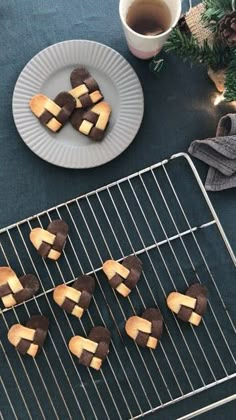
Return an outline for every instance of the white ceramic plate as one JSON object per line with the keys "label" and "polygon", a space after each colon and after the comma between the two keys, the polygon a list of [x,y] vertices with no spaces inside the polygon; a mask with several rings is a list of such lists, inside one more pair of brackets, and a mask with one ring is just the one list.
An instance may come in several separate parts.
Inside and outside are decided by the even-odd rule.
{"label": "white ceramic plate", "polygon": [[[101,165],[115,158],[126,149],[133,140],[140,126],[142,120],[144,107],[142,87],[136,74],[128,62],[116,51],[104,45],[92,41],[80,40],[72,40],[55,44],[43,50],[30,60],[21,73],[15,87],[13,97],[13,114],[16,126],[23,140],[30,149],[41,158],[55,165],[70,168],[87,168]],[[43,93],[53,99],[61,91],[71,89],[70,80],[70,72],[79,65],[85,66],[97,81],[106,101],[110,103],[112,110],[111,120],[103,140],[97,143],[79,133],[68,123],[56,135],[40,124],[29,108],[29,99],[37,93]]]}

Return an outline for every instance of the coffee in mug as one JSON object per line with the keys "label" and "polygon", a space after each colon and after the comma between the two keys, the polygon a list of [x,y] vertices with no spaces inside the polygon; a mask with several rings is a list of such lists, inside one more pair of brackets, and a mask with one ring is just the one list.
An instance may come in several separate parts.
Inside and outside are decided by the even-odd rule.
{"label": "coffee in mug", "polygon": [[134,31],[142,35],[149,36],[153,36],[158,35],[168,30],[171,24],[171,13],[169,8],[167,4],[162,0],[135,0],[131,5],[128,10],[126,18],[127,25]]}
{"label": "coffee in mug", "polygon": [[120,0],[119,10],[121,21],[128,46],[133,55],[142,59],[148,59],[153,57],[160,51],[167,40],[172,30],[172,28],[176,26],[181,14],[181,0]]}

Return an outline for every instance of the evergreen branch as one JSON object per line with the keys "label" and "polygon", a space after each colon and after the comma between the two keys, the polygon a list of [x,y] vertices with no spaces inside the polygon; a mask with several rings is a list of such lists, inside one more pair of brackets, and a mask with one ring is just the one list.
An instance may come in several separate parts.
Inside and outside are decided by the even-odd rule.
{"label": "evergreen branch", "polygon": [[222,17],[226,14],[232,12],[232,0],[203,0],[203,3],[205,7],[204,11],[202,14],[201,18],[204,25],[214,32],[218,31],[217,30],[217,24]]}
{"label": "evergreen branch", "polygon": [[201,49],[196,40],[193,36],[190,36],[181,32],[178,28],[174,28],[169,38],[164,47],[164,49],[167,53],[172,52],[179,57],[186,61],[190,58],[193,63],[197,63],[201,62]]}
{"label": "evergreen branch", "polygon": [[231,61],[233,56],[234,50],[234,48],[226,46],[220,39],[215,39],[215,40],[211,49],[211,58],[208,62],[207,64],[214,70],[223,69],[227,67]]}
{"label": "evergreen branch", "polygon": [[225,87],[224,98],[225,96],[226,101],[236,101],[236,49],[234,52],[234,56],[226,71]]}
{"label": "evergreen branch", "polygon": [[215,40],[213,47],[209,46],[207,39],[201,47],[197,41],[192,35],[190,36],[181,32],[177,27],[172,32],[164,48],[166,52],[172,52],[176,55],[181,58],[185,61],[188,59],[193,63],[200,63],[209,66],[214,70],[225,68],[229,63],[231,59],[232,55],[231,49],[222,44],[220,40]]}

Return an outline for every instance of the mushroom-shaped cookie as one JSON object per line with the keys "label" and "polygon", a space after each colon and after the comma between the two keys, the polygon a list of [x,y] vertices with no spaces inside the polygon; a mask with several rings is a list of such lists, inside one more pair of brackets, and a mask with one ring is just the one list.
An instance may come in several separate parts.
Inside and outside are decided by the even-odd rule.
{"label": "mushroom-shaped cookie", "polygon": [[122,264],[116,261],[112,260],[107,260],[103,265],[103,270],[107,277],[110,285],[113,288],[123,296],[127,297],[131,291],[136,285],[141,275],[142,271],[142,262],[135,256],[129,256],[123,260]]}
{"label": "mushroom-shaped cookie", "polygon": [[139,346],[144,347],[148,347],[152,349],[156,348],[160,339],[162,335],[163,329],[163,319],[159,309],[155,308],[147,308],[143,313],[141,317],[137,316],[133,316],[129,318],[126,322],[125,328],[126,332]]}
{"label": "mushroom-shaped cookie", "polygon": [[167,305],[171,311],[177,314],[178,318],[186,322],[188,322],[196,326],[198,326],[207,308],[207,296],[208,292],[206,287],[198,283],[190,286],[188,290],[183,294],[176,292],[171,292],[167,298]]}
{"label": "mushroom-shaped cookie", "polygon": [[84,275],[76,279],[72,285],[61,284],[55,288],[53,293],[53,297],[56,303],[63,309],[67,312],[79,318],[81,318],[85,310],[88,309],[95,287],[95,282],[93,277]]}
{"label": "mushroom-shaped cookie", "polygon": [[60,257],[65,245],[68,232],[69,229],[67,223],[62,220],[58,219],[53,221],[48,225],[47,230],[40,228],[40,227],[32,229],[30,233],[30,239],[33,244],[43,258],[47,258],[51,259],[56,260]]}
{"label": "mushroom-shaped cookie", "polygon": [[32,315],[29,319],[25,326],[18,324],[13,325],[8,332],[8,339],[11,344],[23,355],[27,354],[34,357],[38,354],[43,345],[47,335],[49,323],[47,317],[40,315]]}
{"label": "mushroom-shaped cookie", "polygon": [[36,276],[30,274],[24,275],[18,278],[15,272],[9,267],[0,267],[0,297],[5,307],[8,308],[25,301],[35,295],[39,288],[39,282]]}
{"label": "mushroom-shaped cookie", "polygon": [[106,357],[109,352],[110,336],[109,330],[101,326],[97,326],[92,328],[87,338],[80,336],[76,336],[72,337],[69,343],[69,348],[72,353],[79,358],[79,363],[97,370],[101,368],[102,364]]}

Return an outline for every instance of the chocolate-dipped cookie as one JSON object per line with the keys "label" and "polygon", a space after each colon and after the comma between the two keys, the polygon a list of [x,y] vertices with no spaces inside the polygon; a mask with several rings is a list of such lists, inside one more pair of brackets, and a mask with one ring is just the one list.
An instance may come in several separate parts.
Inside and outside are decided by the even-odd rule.
{"label": "chocolate-dipped cookie", "polygon": [[38,251],[43,258],[47,258],[51,259],[56,260],[60,257],[65,245],[68,233],[69,228],[66,222],[60,219],[56,219],[48,224],[47,230],[40,228],[34,228],[30,233],[30,239],[32,243]]}
{"label": "chocolate-dipped cookie", "polygon": [[72,337],[69,343],[69,348],[72,353],[79,358],[79,363],[97,370],[101,368],[102,364],[106,357],[109,352],[110,336],[109,330],[101,326],[97,326],[92,328],[87,338],[80,336],[76,336]]}
{"label": "chocolate-dipped cookie", "polygon": [[56,303],[63,309],[67,312],[79,318],[81,318],[85,310],[88,309],[95,287],[95,282],[93,277],[85,275],[83,275],[76,279],[70,287],[65,284],[60,285],[55,288],[53,293],[53,297]]}
{"label": "chocolate-dipped cookie", "polygon": [[69,119],[71,115],[75,108],[76,104],[74,97],[67,92],[62,92],[57,95],[55,99],[53,100],[42,94],[38,94],[33,97],[30,101],[30,107],[32,111],[42,124],[49,129],[54,132],[58,132],[65,124]]}
{"label": "chocolate-dipped cookie", "polygon": [[75,98],[76,102],[76,108],[84,109],[88,108],[92,106],[96,103],[103,99],[103,96],[96,81],[86,69],[81,67],[78,67],[72,71],[70,78],[72,87],[73,89],[68,92]]}
{"label": "chocolate-dipped cookie", "polygon": [[139,346],[144,347],[148,347],[152,349],[156,348],[160,339],[162,335],[163,329],[163,319],[159,309],[155,308],[147,308],[143,313],[141,317],[137,316],[133,316],[129,318],[126,322],[125,328],[126,332]]}
{"label": "chocolate-dipped cookie", "polygon": [[0,297],[5,307],[7,308],[23,302],[35,295],[39,288],[39,282],[36,276],[30,274],[24,275],[18,278],[15,272],[9,267],[0,267]]}
{"label": "chocolate-dipped cookie", "polygon": [[207,307],[207,296],[208,292],[206,287],[198,283],[191,285],[185,294],[174,292],[170,293],[167,299],[167,305],[171,311],[177,314],[178,318],[186,322],[188,322],[196,326],[198,326],[201,321],[202,317],[206,311]]}
{"label": "chocolate-dipped cookie", "polygon": [[33,357],[35,357],[41,349],[43,345],[47,335],[49,323],[47,317],[40,315],[32,315],[29,319],[25,326],[18,324],[13,325],[8,332],[8,339],[11,344],[23,355],[27,354]]}
{"label": "chocolate-dipped cookie", "polygon": [[89,110],[85,111],[80,109],[75,110],[72,115],[70,120],[72,125],[76,130],[85,135],[96,141],[100,141],[104,138],[105,131],[108,125],[111,112],[111,108],[108,103],[103,101],[93,107]]}
{"label": "chocolate-dipped cookie", "polygon": [[107,277],[110,285],[113,288],[123,296],[127,297],[131,291],[136,285],[141,275],[142,271],[142,262],[135,256],[129,256],[123,260],[122,264],[117,262],[113,260],[107,260],[103,265],[103,270]]}

